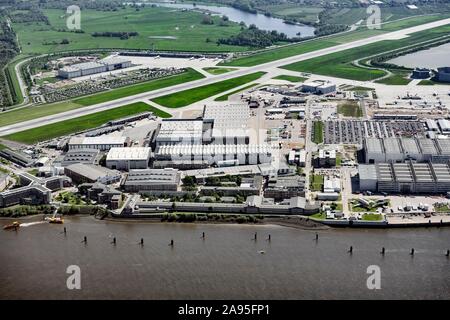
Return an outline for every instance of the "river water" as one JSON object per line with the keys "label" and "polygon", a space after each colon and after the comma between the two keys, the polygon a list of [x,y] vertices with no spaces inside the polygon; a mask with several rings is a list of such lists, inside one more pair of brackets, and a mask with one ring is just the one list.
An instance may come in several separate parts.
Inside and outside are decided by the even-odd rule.
{"label": "river water", "polygon": [[172,8],[189,9],[198,8],[196,9],[208,10],[217,14],[226,15],[229,19],[231,21],[239,23],[242,21],[248,26],[252,24],[256,25],[260,29],[270,31],[274,30],[285,33],[289,38],[298,37],[297,33],[300,33],[300,37],[309,37],[314,36],[314,32],[315,28],[307,25],[293,25],[284,23],[283,19],[268,17],[263,14],[255,14],[243,11],[232,7],[203,5],[197,5],[189,4],[167,3],[153,3],[156,5]]}
{"label": "river water", "polygon": [[386,62],[410,68],[420,67],[423,68],[430,68],[435,69],[439,67],[445,67],[450,66],[450,43],[442,45],[425,50],[423,50],[397,57]]}
{"label": "river water", "polygon": [[[0,299],[266,299],[435,299],[450,299],[450,259],[445,257],[444,252],[450,245],[450,228],[372,230],[352,229],[332,229],[318,232],[319,240],[315,241],[315,231],[268,225],[157,224],[142,222],[133,223],[98,221],[90,217],[74,217],[65,220],[67,235],[62,234],[62,225],[38,224],[21,227],[17,232],[0,230]],[[66,267],[77,264],[81,269],[81,290],[68,290],[66,286]],[[378,265],[381,271],[381,290],[368,290],[366,285],[368,265]],[[384,258],[379,252],[382,246],[387,248]],[[353,254],[346,253],[350,245],[354,247]],[[409,253],[412,246],[416,249],[413,258]],[[85,235],[88,240],[87,244],[80,243]],[[110,243],[113,237],[117,238],[116,246]],[[252,240],[255,232],[259,233],[257,241]],[[144,247],[137,244],[144,237]],[[202,232],[206,232],[206,240],[201,239]],[[174,239],[174,248],[167,245]],[[265,241],[271,233],[271,241]]]}

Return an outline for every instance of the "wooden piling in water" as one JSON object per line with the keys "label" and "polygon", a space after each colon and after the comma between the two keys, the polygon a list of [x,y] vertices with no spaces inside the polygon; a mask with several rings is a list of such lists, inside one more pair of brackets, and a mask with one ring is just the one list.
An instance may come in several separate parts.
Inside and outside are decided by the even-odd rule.
{"label": "wooden piling in water", "polygon": [[142,237],[140,240],[140,245],[143,246],[144,244],[144,240]]}
{"label": "wooden piling in water", "polygon": [[410,254],[410,255],[414,255],[415,251],[414,247],[413,249],[412,247]]}
{"label": "wooden piling in water", "polygon": [[271,241],[271,235],[269,233],[267,240],[270,241]]}
{"label": "wooden piling in water", "polygon": [[111,243],[115,245],[116,245],[116,237],[114,237]]}
{"label": "wooden piling in water", "polygon": [[350,246],[349,251],[348,251],[351,255],[353,251],[353,246]]}
{"label": "wooden piling in water", "polygon": [[385,253],[385,247],[382,247],[381,254],[384,255]]}
{"label": "wooden piling in water", "polygon": [[204,241],[205,237],[205,232],[202,232],[202,238]]}
{"label": "wooden piling in water", "polygon": [[319,235],[318,237],[318,233],[316,233],[315,236],[315,240],[318,241]]}
{"label": "wooden piling in water", "polygon": [[175,240],[171,239],[169,246],[173,246],[172,247],[174,246],[174,241]]}
{"label": "wooden piling in water", "polygon": [[450,250],[447,250],[446,253],[446,257],[449,257],[450,255]]}
{"label": "wooden piling in water", "polygon": [[85,235],[84,238],[82,242],[85,243],[87,243],[87,238]]}
{"label": "wooden piling in water", "polygon": [[256,242],[257,238],[257,232],[255,232],[254,237],[253,241],[254,239]]}
{"label": "wooden piling in water", "polygon": [[63,228],[63,233],[66,234],[67,232],[66,227]]}

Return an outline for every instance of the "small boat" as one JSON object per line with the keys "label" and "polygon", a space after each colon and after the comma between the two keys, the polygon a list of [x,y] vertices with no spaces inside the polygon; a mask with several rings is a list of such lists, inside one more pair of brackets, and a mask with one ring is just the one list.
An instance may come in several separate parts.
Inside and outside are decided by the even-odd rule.
{"label": "small boat", "polygon": [[64,223],[64,219],[63,219],[59,217],[51,217],[46,220],[50,223],[57,224],[62,224]]}
{"label": "small boat", "polygon": [[6,224],[3,228],[4,230],[13,229],[18,229],[16,228],[20,227],[20,223],[16,221],[11,224],[7,225]]}

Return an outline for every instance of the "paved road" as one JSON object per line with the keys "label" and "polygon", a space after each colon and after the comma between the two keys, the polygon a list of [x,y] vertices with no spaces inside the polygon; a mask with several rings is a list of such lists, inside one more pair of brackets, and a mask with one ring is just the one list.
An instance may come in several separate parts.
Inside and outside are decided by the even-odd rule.
{"label": "paved road", "polygon": [[136,95],[70,111],[6,126],[0,128],[0,136],[14,133],[56,122],[81,116],[92,113],[106,110],[126,104],[151,99],[160,96],[196,87],[245,75],[259,71],[263,71],[270,72],[279,67],[284,65],[317,57],[341,51],[358,47],[385,40],[393,40],[402,38],[412,33],[450,24],[450,18],[441,20],[405,29],[343,44],[311,52],[290,57],[227,73],[174,86]]}

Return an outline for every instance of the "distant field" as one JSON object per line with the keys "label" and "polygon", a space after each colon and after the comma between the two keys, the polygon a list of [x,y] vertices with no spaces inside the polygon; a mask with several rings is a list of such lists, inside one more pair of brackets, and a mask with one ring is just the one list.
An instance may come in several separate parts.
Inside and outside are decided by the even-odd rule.
{"label": "distant field", "polygon": [[280,75],[273,78],[273,79],[289,81],[290,82],[296,83],[301,82],[303,82],[308,79],[304,77],[295,76],[285,75]]}
{"label": "distant field", "polygon": [[236,68],[232,68],[216,67],[207,67],[202,69],[206,71],[209,73],[214,75],[218,75],[230,72],[236,70]]}
{"label": "distant field", "polygon": [[241,92],[245,90],[255,86],[259,84],[257,83],[252,83],[240,89],[236,90],[224,95],[218,97],[213,100],[216,101],[227,101],[229,97],[230,96],[239,92]]}
{"label": "distant field", "polygon": [[388,23],[383,25],[381,30],[369,30],[366,28],[362,28],[355,31],[323,38],[306,41],[301,43],[268,50],[259,53],[253,54],[235,59],[229,62],[223,63],[223,65],[230,66],[236,66],[247,67],[269,62],[293,56],[326,48],[334,46],[339,44],[366,38],[368,37],[422,24],[446,18],[450,16],[450,14],[445,14],[441,15],[437,15],[420,17],[412,17],[408,19]]}
{"label": "distant field", "polygon": [[152,111],[156,109],[143,102],[139,102],[95,113],[80,117],[59,122],[5,136],[1,137],[5,139],[29,144],[33,144],[41,141],[45,141],[53,138],[81,131],[97,127],[110,121],[146,111]]}
{"label": "distant field", "polygon": [[283,68],[294,71],[305,72],[363,81],[372,80],[379,78],[385,75],[385,71],[373,69],[366,69],[354,65],[353,61],[369,56],[382,53],[391,50],[397,49],[420,42],[447,35],[450,31],[450,25],[444,26],[411,34],[408,38],[392,41],[385,40],[360,47],[346,50],[307,60],[302,61],[284,66]]}
{"label": "distant field", "polygon": [[16,109],[8,112],[0,113],[0,127],[54,114],[60,113],[111,100],[121,98],[139,93],[146,92],[178,84],[203,78],[203,75],[192,69],[189,69],[188,71],[182,74],[154,80],[133,86],[121,88],[81,98],[75,99],[72,101],[55,103],[53,104]]}
{"label": "distant field", "polygon": [[[236,23],[230,22],[228,26],[219,26],[220,17],[213,17],[216,23],[212,25],[201,24],[204,15],[198,12],[176,10],[162,7],[155,8],[147,7],[138,11],[132,8],[120,9],[116,12],[110,11],[98,11],[85,9],[81,9],[81,28],[85,33],[77,33],[67,30],[66,23],[65,10],[50,9],[44,10],[50,21],[50,26],[43,23],[15,23],[13,26],[18,35],[24,53],[46,53],[71,50],[101,48],[152,49],[159,50],[204,51],[218,52],[223,51],[239,51],[246,50],[246,47],[222,45],[218,46],[215,42],[220,38],[224,38],[240,33],[240,26]],[[138,36],[123,40],[117,37],[93,37],[90,33],[103,31],[124,32],[139,32]],[[61,44],[62,39],[66,39],[71,42],[65,45]]]}
{"label": "distant field", "polygon": [[179,92],[160,97],[153,99],[153,101],[160,105],[168,107],[173,108],[183,107],[202,100],[220,93],[242,85],[255,80],[259,78],[265,74],[264,72],[257,72],[251,74],[226,80]]}

